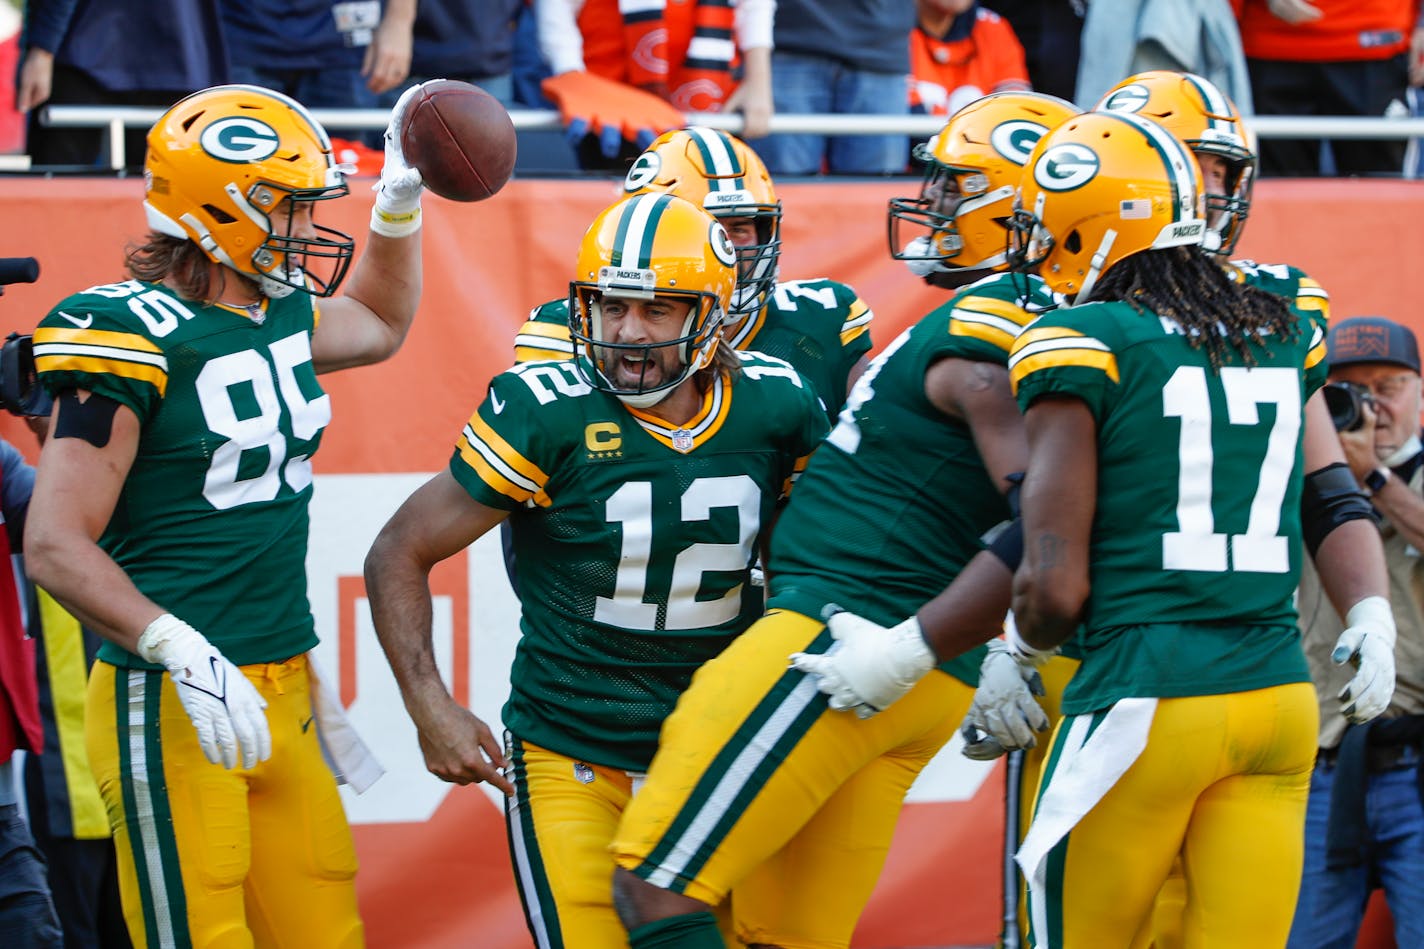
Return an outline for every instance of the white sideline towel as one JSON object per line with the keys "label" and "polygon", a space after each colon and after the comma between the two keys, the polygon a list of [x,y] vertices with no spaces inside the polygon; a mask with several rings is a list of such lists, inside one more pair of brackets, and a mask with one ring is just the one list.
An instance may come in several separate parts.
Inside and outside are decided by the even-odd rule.
{"label": "white sideline towel", "polygon": [[375,783],[386,771],[360,736],[346,714],[338,695],[330,681],[320,670],[314,653],[308,652],[308,657],[313,713],[323,757],[340,784],[348,784],[357,794],[361,794]]}
{"label": "white sideline towel", "polygon": [[1116,703],[1095,731],[1084,740],[1092,716],[1074,716],[1056,767],[1037,807],[1028,833],[1015,858],[1028,883],[1035,930],[1040,933],[1047,933],[1047,920],[1036,918],[1046,907],[1042,897],[1048,854],[1108,792],[1145,749],[1158,700],[1154,698],[1127,698]]}

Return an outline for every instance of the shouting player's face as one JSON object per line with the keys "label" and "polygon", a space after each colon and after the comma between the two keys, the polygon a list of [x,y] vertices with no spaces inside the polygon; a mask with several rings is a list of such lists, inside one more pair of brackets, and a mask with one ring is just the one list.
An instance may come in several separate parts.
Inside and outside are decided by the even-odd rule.
{"label": "shouting player's face", "polygon": [[677,376],[683,368],[682,347],[662,345],[682,338],[686,334],[688,316],[692,305],[690,301],[669,297],[655,297],[652,301],[606,296],[601,301],[603,341],[621,344],[621,348],[603,348],[600,353],[604,375],[616,386],[632,390],[652,389]]}

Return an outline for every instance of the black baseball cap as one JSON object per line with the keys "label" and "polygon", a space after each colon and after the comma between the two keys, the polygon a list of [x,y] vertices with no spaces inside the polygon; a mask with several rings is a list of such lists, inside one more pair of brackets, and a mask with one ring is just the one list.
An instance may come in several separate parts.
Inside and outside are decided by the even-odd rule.
{"label": "black baseball cap", "polygon": [[1362,363],[1381,363],[1401,365],[1418,374],[1421,368],[1419,352],[1415,335],[1409,328],[1384,317],[1374,316],[1350,317],[1332,326],[1328,335],[1328,361],[1331,368]]}

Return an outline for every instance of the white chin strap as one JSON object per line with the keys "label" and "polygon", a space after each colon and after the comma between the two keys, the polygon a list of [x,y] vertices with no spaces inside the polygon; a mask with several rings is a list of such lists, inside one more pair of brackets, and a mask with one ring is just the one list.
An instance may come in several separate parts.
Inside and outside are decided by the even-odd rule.
{"label": "white chin strap", "polygon": [[1103,266],[1117,235],[1114,229],[1109,228],[1105,232],[1098,248],[1092,258],[1082,286],[1073,299],[1075,303],[1088,297],[1102,272]]}

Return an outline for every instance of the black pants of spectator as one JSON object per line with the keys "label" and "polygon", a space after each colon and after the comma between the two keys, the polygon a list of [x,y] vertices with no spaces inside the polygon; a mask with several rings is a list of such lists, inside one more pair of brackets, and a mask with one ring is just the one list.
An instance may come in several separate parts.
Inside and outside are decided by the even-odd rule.
{"label": "black pants of spectator", "polygon": [[[1383,117],[1392,102],[1406,103],[1407,59],[1405,53],[1385,60],[1333,62],[1305,62],[1248,59],[1255,109],[1258,115]],[[1330,145],[1338,175],[1397,176],[1402,173],[1406,141],[1331,139]],[[1263,139],[1258,146],[1263,176],[1317,176],[1321,174],[1321,142],[1316,139]]]}
{"label": "black pants of spectator", "polygon": [[46,881],[44,859],[36,848],[28,826],[19,815],[17,804],[0,805],[0,945],[8,949],[60,949],[62,941],[61,931]]}
{"label": "black pants of spectator", "polygon": [[[39,119],[41,109],[37,108],[28,115],[27,148],[33,166],[108,166],[108,128],[64,128],[44,126]],[[85,72],[57,63],[54,67],[50,99],[43,105],[95,105],[168,107],[187,94],[182,91],[142,91],[114,92],[102,87]],[[129,127],[125,133],[125,167],[131,171],[142,170],[146,148],[147,127]]]}
{"label": "black pants of spectator", "polygon": [[993,0],[984,5],[1008,20],[1024,49],[1028,75],[1034,91],[1054,95],[1071,102],[1075,96],[1085,4],[1071,0]]}

